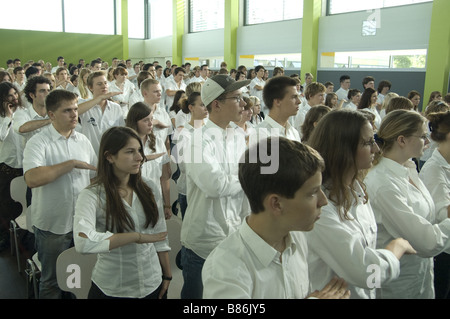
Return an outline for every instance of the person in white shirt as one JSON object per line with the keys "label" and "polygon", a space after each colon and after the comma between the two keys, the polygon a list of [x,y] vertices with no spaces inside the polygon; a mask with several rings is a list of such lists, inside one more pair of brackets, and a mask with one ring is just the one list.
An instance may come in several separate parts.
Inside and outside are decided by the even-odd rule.
{"label": "person in white shirt", "polygon": [[364,91],[361,97],[361,99],[358,105],[358,110],[362,109],[366,109],[375,115],[375,120],[374,122],[376,129],[380,129],[379,128],[381,124],[381,117],[377,110],[377,97],[378,93],[373,88],[369,87],[364,90]]}
{"label": "person in white shirt", "polygon": [[110,92],[119,92],[121,93],[111,98],[114,101],[121,106],[124,119],[126,119],[128,112],[129,108],[129,104],[128,104],[130,96],[133,94],[135,87],[127,78],[128,76],[128,71],[123,67],[119,66],[114,69],[113,73],[114,79],[111,83],[109,87]]}
{"label": "person in white shirt", "polygon": [[290,124],[288,120],[291,116],[295,116],[299,110],[300,98],[296,88],[296,82],[293,78],[285,76],[280,76],[271,79],[264,88],[264,95],[265,103],[269,111],[264,120],[264,121],[255,127],[255,134],[252,134],[249,139],[249,145],[252,145],[262,139],[272,136],[280,136],[301,142],[299,132],[292,126]]}
{"label": "person in white shirt", "polygon": [[141,71],[137,77],[137,88],[132,94],[129,98],[128,103],[130,109],[135,103],[142,102],[144,101],[140,87],[143,81],[149,78],[152,78],[151,74],[147,71]]}
{"label": "person in white shirt", "polygon": [[378,93],[377,100],[377,104],[381,107],[386,96],[389,92],[391,90],[392,84],[390,81],[386,80],[382,80],[379,84],[377,89]]}
{"label": "person in white shirt", "polygon": [[350,76],[346,75],[342,75],[340,78],[340,87],[336,92],[336,93],[338,96],[338,103],[339,105],[343,99],[344,101],[344,108],[348,100],[348,95],[351,83],[351,81]]}
{"label": "person in white shirt", "polygon": [[92,273],[92,285],[87,298],[92,299],[133,298],[159,299],[165,298],[172,276],[168,253],[170,249],[167,238],[167,230],[162,207],[157,205],[161,196],[155,190],[155,184],[141,177],[141,166],[144,161],[143,145],[140,139],[132,129],[125,127],[114,127],[107,130],[102,137],[97,176],[93,183],[81,192],[76,203],[74,222],[74,239],[76,251],[83,253],[97,253],[98,257]]}
{"label": "person in white shirt", "polygon": [[12,126],[15,132],[19,134],[23,137],[23,148],[27,142],[33,135],[38,133],[42,128],[52,123],[47,114],[45,102],[46,98],[52,89],[51,81],[45,77],[41,76],[36,76],[28,80],[24,92],[25,97],[31,105],[31,107],[18,110],[14,117],[14,121]]}
{"label": "person in white shirt", "polygon": [[69,77],[67,69],[63,67],[61,67],[56,70],[55,75],[56,81],[56,85],[55,89],[64,89],[73,92],[75,88],[75,87],[70,80]]}
{"label": "person in white shirt", "polygon": [[14,82],[12,83],[18,88],[19,92],[22,92],[24,89],[26,84],[25,73],[25,69],[24,71],[23,67],[15,67],[13,71],[15,78]]}
{"label": "person in white shirt", "polygon": [[73,216],[77,197],[80,191],[89,185],[96,169],[97,158],[90,142],[84,135],[74,131],[78,121],[77,95],[66,90],[54,90],[47,96],[46,103],[47,112],[52,122],[40,132],[31,138],[26,145],[24,152],[23,166],[25,182],[32,190],[33,196],[30,208],[32,212],[31,219],[35,237],[35,244],[41,266],[41,272],[39,294],[39,299],[54,299],[61,297],[61,291],[58,286],[56,275],[56,261],[60,253],[72,246]]}
{"label": "person in white shirt", "polygon": [[450,218],[441,221],[436,214],[436,207],[430,193],[418,176],[416,166],[411,158],[420,157],[423,152],[424,146],[428,143],[425,118],[415,111],[401,110],[395,110],[386,115],[376,137],[381,149],[380,157],[375,159],[375,166],[370,170],[365,179],[367,190],[378,225],[378,235],[377,246],[382,247],[393,238],[400,236],[408,240],[417,252],[417,255],[405,255],[400,262],[400,277],[381,287],[380,298],[434,299],[435,295],[433,283],[433,257],[443,252],[450,252]]}
{"label": "person in white shirt", "polygon": [[57,59],[57,61],[58,65],[52,68],[51,73],[54,74],[55,74],[58,69],[59,68],[64,67],[65,60],[64,57],[60,56]]}
{"label": "person in white shirt", "polygon": [[249,85],[250,92],[250,96],[254,96],[258,97],[261,102],[261,109],[265,116],[269,113],[269,110],[268,105],[267,107],[263,98],[263,92],[265,84],[266,84],[263,78],[265,72],[265,68],[260,65],[255,68],[256,75],[251,81]]}
{"label": "person in white shirt", "polygon": [[153,128],[152,119],[153,121],[152,109],[147,105],[142,102],[138,102],[131,107],[126,122],[126,126],[135,130],[140,138],[144,147],[144,153],[146,157],[146,160],[142,166],[141,172],[142,176],[153,181],[157,186],[154,192],[158,192],[162,201],[158,204],[164,208],[165,219],[170,219],[171,215],[170,190],[170,179],[171,175],[170,160],[168,153],[163,140],[157,139],[153,132]]}
{"label": "person in white shirt", "polygon": [[311,82],[308,86],[304,92],[304,97],[305,95],[306,102],[301,105],[295,117],[294,124],[295,129],[299,132],[300,138],[302,135],[302,130],[301,128],[304,122],[306,115],[311,108],[319,105],[323,105],[325,100],[325,95],[326,89],[324,85],[318,82]]}
{"label": "person in white shirt", "polygon": [[382,287],[388,282],[398,277],[400,272],[400,265],[399,261],[405,253],[414,253],[414,250],[406,240],[399,238],[387,242],[381,249],[377,249],[377,226],[370,202],[372,198],[366,193],[362,173],[371,167],[374,155],[379,150],[374,140],[373,129],[366,117],[359,112],[347,110],[335,110],[325,115],[319,122],[308,141],[308,145],[317,150],[325,160],[325,169],[323,173],[323,188],[329,202],[327,206],[322,207],[322,213],[313,230],[306,235],[310,252],[308,259],[311,275],[311,281],[314,289],[320,288],[335,276],[342,278],[349,284],[352,299],[376,299],[376,288]]}
{"label": "person in white shirt", "polygon": [[110,100],[111,97],[120,94],[120,92],[109,92],[108,84],[104,71],[97,71],[90,74],[88,78],[88,89],[92,92],[93,98],[89,100],[80,100],[79,108],[79,112],[78,112],[81,124],[81,132],[89,138],[96,153],[98,154],[99,147],[102,134],[111,127],[116,126],[124,126],[125,123],[120,105]]}
{"label": "person in white shirt", "polygon": [[[251,214],[244,219],[241,226],[214,249],[206,259],[202,273],[202,278],[204,287],[203,298],[208,299],[296,299],[312,297],[317,298],[349,298],[350,294],[343,280],[332,279],[330,284],[321,291],[311,291],[307,259],[308,249],[305,234],[312,230],[321,213],[321,207],[327,204],[327,200],[321,189],[322,173],[324,166],[323,159],[315,150],[296,141],[292,141],[282,137],[276,138],[272,137],[253,146],[246,151],[242,161],[239,165],[239,180],[251,206]],[[263,174],[262,169],[266,166],[265,153],[275,153],[274,146],[278,155],[278,169],[272,174]],[[329,294],[324,293],[329,290]]]}
{"label": "person in white shirt", "polygon": [[241,224],[243,217],[249,213],[246,207],[242,190],[237,177],[239,160],[246,148],[244,136],[237,130],[229,128],[230,121],[240,121],[245,103],[240,88],[249,84],[249,80],[237,82],[227,75],[216,75],[205,82],[202,86],[201,97],[209,112],[209,119],[202,129],[195,130],[189,148],[194,161],[188,155],[185,162],[187,179],[187,197],[189,204],[182,224],[181,235],[182,248],[181,253],[181,262],[183,269],[184,284],[181,293],[181,299],[201,299],[203,291],[201,273],[204,261],[212,250]]}
{"label": "person in white shirt", "polygon": [[172,135],[173,131],[172,124],[168,113],[165,108],[160,106],[160,101],[162,94],[162,90],[161,86],[157,80],[151,78],[144,80],[141,84],[141,91],[144,98],[144,103],[151,107],[153,114],[153,131],[156,137],[164,142],[166,146],[167,151],[170,152],[170,144],[169,135]]}
{"label": "person in white shirt", "polygon": [[166,105],[166,110],[168,111],[172,106],[174,101],[174,97],[177,91],[181,90],[185,91],[186,89],[186,85],[183,79],[185,74],[184,68],[178,67],[174,70],[173,76],[174,74],[173,79],[166,79],[166,89],[165,87],[166,99],[165,101]]}
{"label": "person in white shirt", "polygon": [[20,203],[16,202],[11,197],[10,185],[12,180],[17,177],[23,175],[22,164],[23,150],[23,146],[20,135],[15,132],[12,128],[12,124],[14,120],[14,115],[18,109],[22,109],[22,105],[18,88],[10,82],[4,82],[0,84],[0,100],[3,103],[0,107],[0,252],[7,248],[10,244],[9,225],[10,221],[18,217],[22,211],[22,207]]}
{"label": "person in white shirt", "polygon": [[[450,112],[447,107],[447,111],[436,113],[429,113],[427,116],[431,133],[431,139],[438,145],[432,155],[426,162],[420,171],[419,176],[429,191],[434,201],[436,208],[436,217],[437,221],[442,221],[450,217]],[[450,255],[444,252],[434,258],[434,272],[435,276],[434,281],[435,293],[436,299],[448,299],[450,296],[450,275],[449,270]]]}
{"label": "person in white shirt", "polygon": [[379,114],[382,120],[386,115],[386,109],[390,102],[390,100],[394,98],[395,97],[399,97],[398,93],[390,92],[388,93],[387,93],[383,100],[383,102],[381,105]]}

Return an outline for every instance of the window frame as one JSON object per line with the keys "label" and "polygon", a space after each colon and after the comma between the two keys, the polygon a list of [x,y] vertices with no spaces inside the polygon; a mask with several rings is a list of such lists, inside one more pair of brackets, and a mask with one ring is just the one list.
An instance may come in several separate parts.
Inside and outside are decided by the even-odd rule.
{"label": "window frame", "polygon": [[426,0],[423,2],[415,3],[403,4],[391,6],[384,6],[384,5],[380,8],[374,8],[362,10],[349,11],[338,13],[332,13],[330,12],[331,8],[331,1],[334,1],[332,0],[326,0],[326,16],[333,16],[337,15],[353,13],[370,11],[373,10],[391,8],[395,8],[405,6],[418,5],[431,2],[435,1],[433,0]]}
{"label": "window frame", "polygon": [[[289,19],[276,20],[272,21],[256,23],[249,23],[248,20],[248,2],[252,0],[244,0],[243,5],[243,12],[244,16],[243,17],[244,26],[252,26],[269,23],[273,23],[287,21],[302,19],[303,19],[303,15],[302,13],[302,17]],[[305,0],[301,0],[303,6],[303,4]],[[327,5],[329,1],[330,0],[327,0]],[[282,0],[284,4],[284,2],[286,0]]]}

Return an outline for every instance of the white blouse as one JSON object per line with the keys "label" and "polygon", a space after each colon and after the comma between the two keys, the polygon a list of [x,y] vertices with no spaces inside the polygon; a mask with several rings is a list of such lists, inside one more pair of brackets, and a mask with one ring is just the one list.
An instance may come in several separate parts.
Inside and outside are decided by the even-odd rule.
{"label": "white blouse", "polygon": [[[353,203],[348,213],[349,220],[340,218],[339,209],[330,199],[327,206],[322,207],[322,212],[320,218],[315,224],[313,230],[307,233],[308,245],[310,252],[308,259],[313,291],[322,289],[336,275],[346,280],[350,290],[352,299],[376,299],[376,289],[388,281],[399,276],[400,268],[400,263],[391,251],[384,249],[376,249],[377,227],[370,202],[364,203],[364,193],[359,183],[355,182],[354,188],[358,196],[358,201]],[[375,268],[380,277],[371,279],[371,275],[375,273]]]}
{"label": "white blouse", "polygon": [[450,165],[437,149],[436,149],[421,170],[419,176],[429,191],[433,199],[436,206],[436,219],[438,223],[448,218],[447,208],[450,204]]}
{"label": "white blouse", "polygon": [[12,125],[14,120],[14,115],[12,118],[6,117],[0,117],[0,163],[3,163],[13,168],[22,168],[23,154],[23,148],[22,137],[18,134],[12,129]]}
{"label": "white blouse", "polygon": [[[409,241],[413,248],[417,251],[417,255],[404,255],[400,261],[401,272],[399,278],[382,287],[380,298],[414,298],[425,299],[434,298],[433,271],[433,261],[432,257],[444,251],[450,251],[450,218],[438,224],[435,211],[435,205],[429,192],[418,176],[415,164],[410,160],[404,166],[387,158],[382,158],[379,164],[370,170],[365,181],[378,227],[378,236],[377,247],[383,247],[393,239],[401,237]],[[418,187],[411,185],[410,180]]]}
{"label": "white blouse", "polygon": [[[75,209],[74,226],[74,240],[76,250],[81,253],[98,253],[97,261],[92,272],[92,281],[108,296],[128,298],[142,298],[155,291],[162,282],[162,271],[157,252],[170,251],[168,240],[156,243],[140,244],[133,243],[109,251],[109,238],[114,234],[106,230],[106,217],[105,213],[106,197],[103,187],[99,186],[85,188],[79,195]],[[135,231],[147,234],[154,234],[167,231],[162,205],[158,205],[158,222],[152,227],[145,228],[145,216],[142,205],[137,195],[134,192],[131,207],[126,201],[122,203],[135,224]],[[150,181],[146,181],[152,190],[155,190],[155,185]],[[157,204],[160,196],[157,192],[153,191]],[[78,233],[84,233],[88,238],[79,237]]]}

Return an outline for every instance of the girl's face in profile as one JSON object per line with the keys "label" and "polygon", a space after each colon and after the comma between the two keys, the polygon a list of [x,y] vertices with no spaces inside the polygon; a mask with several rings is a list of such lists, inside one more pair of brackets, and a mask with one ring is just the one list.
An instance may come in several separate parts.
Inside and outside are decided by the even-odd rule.
{"label": "girl's face in profile", "polygon": [[143,158],[141,153],[142,151],[140,142],[134,138],[130,138],[127,143],[117,154],[113,155],[108,155],[107,159],[113,167],[115,175],[119,177],[130,174],[137,174],[140,170]]}
{"label": "girl's face in profile", "polygon": [[151,133],[153,126],[152,122],[153,118],[153,116],[151,112],[148,116],[138,121],[137,122],[137,126],[138,134],[141,135],[147,135]]}

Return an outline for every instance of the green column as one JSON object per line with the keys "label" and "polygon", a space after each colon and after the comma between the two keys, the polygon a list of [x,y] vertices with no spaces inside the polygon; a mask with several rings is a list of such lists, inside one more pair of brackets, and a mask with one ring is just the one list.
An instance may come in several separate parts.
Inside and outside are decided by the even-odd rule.
{"label": "green column", "polygon": [[122,53],[122,59],[126,60],[129,56],[129,49],[128,28],[128,0],[122,0],[121,3],[121,23],[122,43],[123,41],[122,48],[123,46]]}
{"label": "green column", "polygon": [[322,0],[304,0],[302,30],[302,50],[301,73],[303,79],[305,73],[312,73],[315,79],[317,78],[318,56],[318,48],[319,26],[319,18],[321,17],[322,9]]}
{"label": "green column", "polygon": [[224,43],[224,60],[228,65],[228,69],[236,68],[237,58],[237,32],[239,25],[239,0],[226,0],[225,3]]}
{"label": "green column", "polygon": [[432,14],[428,52],[425,85],[423,101],[423,109],[425,106],[432,91],[440,91],[444,95],[447,93],[449,84],[450,64],[450,21],[448,14],[450,11],[450,1],[446,0],[434,0]]}
{"label": "green column", "polygon": [[172,50],[172,64],[183,65],[182,46],[184,32],[185,16],[185,6],[186,0],[173,0],[173,27]]}

